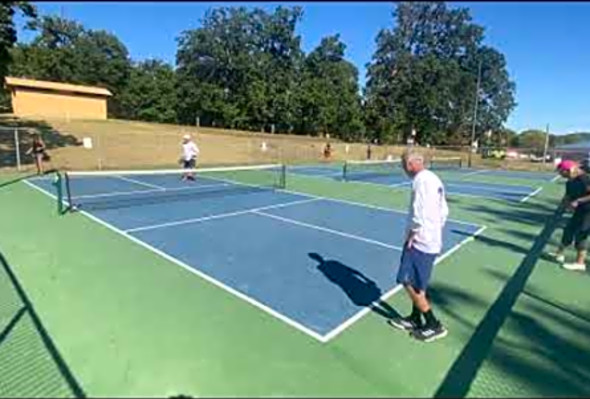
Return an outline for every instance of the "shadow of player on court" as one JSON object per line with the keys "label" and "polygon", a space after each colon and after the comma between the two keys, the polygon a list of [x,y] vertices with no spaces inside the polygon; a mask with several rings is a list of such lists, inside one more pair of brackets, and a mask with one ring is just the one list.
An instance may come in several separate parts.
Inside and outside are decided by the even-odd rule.
{"label": "shadow of player on court", "polygon": [[317,253],[309,253],[308,256],[319,263],[316,268],[330,281],[341,288],[344,292],[355,305],[365,307],[370,307],[371,310],[383,317],[388,318],[399,317],[399,314],[388,304],[380,299],[383,294],[382,291],[375,282],[357,270],[345,265],[338,261],[334,260],[327,260]]}

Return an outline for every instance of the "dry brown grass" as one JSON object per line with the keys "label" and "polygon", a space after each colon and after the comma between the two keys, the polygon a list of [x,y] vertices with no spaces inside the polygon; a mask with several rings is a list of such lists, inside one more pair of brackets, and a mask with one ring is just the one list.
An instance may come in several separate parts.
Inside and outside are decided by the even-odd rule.
{"label": "dry brown grass", "polygon": [[[181,137],[185,134],[192,134],[201,149],[200,165],[233,165],[271,163],[311,163],[324,162],[322,152],[327,139],[319,137],[272,134],[200,127],[118,120],[77,120],[49,119],[42,121],[21,120],[15,121],[4,118],[0,123],[4,125],[29,125],[29,131],[42,131],[52,159],[49,166],[54,168],[74,170],[113,169],[178,167]],[[330,138],[333,150],[330,161],[359,160],[366,159],[367,145],[362,143],[344,143]],[[373,146],[372,159],[384,159],[389,156],[397,157],[403,152],[404,146]],[[539,167],[529,162],[499,161],[485,161],[486,167],[500,167],[532,170]],[[427,156],[446,157],[462,157],[466,165],[467,153],[458,149],[426,149]],[[21,154],[30,144],[30,135],[21,134]],[[92,138],[93,148],[88,150],[81,145],[84,137]],[[4,137],[9,140],[0,141],[0,145],[9,145],[4,150],[5,154],[10,153],[11,137]],[[31,158],[23,155],[27,168],[31,169]],[[474,165],[482,164],[483,160],[474,156]],[[267,147],[266,151],[261,150],[264,141]]]}

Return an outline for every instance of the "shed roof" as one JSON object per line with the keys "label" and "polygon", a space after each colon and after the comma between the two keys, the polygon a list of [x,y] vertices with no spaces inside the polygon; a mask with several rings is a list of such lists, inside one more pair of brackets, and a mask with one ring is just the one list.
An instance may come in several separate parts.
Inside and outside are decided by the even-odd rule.
{"label": "shed roof", "polygon": [[22,87],[42,89],[58,91],[64,91],[77,93],[90,94],[104,96],[112,96],[112,93],[108,89],[97,87],[62,83],[36,80],[12,77],[6,77],[5,79],[7,87]]}

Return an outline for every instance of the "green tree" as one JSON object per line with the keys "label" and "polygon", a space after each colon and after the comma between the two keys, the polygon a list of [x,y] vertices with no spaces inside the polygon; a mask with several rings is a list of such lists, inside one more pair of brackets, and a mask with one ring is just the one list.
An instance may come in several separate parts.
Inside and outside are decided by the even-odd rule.
{"label": "green tree", "polygon": [[513,146],[517,145],[517,132],[511,129],[507,128],[501,128],[494,137],[494,144],[500,146]]}
{"label": "green tree", "polygon": [[24,1],[5,1],[0,4],[0,94],[0,110],[6,110],[10,108],[10,101],[8,93],[4,89],[4,79],[8,72],[9,65],[12,61],[10,50],[17,41],[17,34],[14,23],[14,15],[18,9],[24,16],[34,20],[37,15],[35,7],[28,2]]}
{"label": "green tree", "polygon": [[129,79],[120,96],[121,106],[124,111],[123,117],[127,119],[140,120],[165,123],[172,123],[176,122],[176,105],[177,101],[176,88],[176,76],[172,67],[160,60],[146,60],[133,66]]}
{"label": "green tree", "polygon": [[479,114],[477,128],[477,136],[490,129],[499,129],[515,105],[513,98],[514,84],[508,79],[503,56],[495,50],[482,45],[483,28],[473,23],[467,9],[450,9],[442,2],[422,2],[416,3],[400,2],[395,10],[396,26],[393,30],[385,29],[380,31],[376,39],[377,49],[368,67],[368,77],[366,94],[367,106],[367,124],[384,141],[404,141],[414,128],[418,133],[418,143],[448,143],[469,138],[479,61],[483,64],[480,91],[478,95]]}
{"label": "green tree", "polygon": [[323,38],[319,46],[306,57],[302,71],[298,94],[298,107],[299,121],[297,125],[297,130],[304,133],[330,133],[334,136],[347,140],[359,139],[363,134],[362,112],[358,81],[358,72],[355,66],[344,59],[346,45],[340,41],[339,35]]}
{"label": "green tree", "polygon": [[34,22],[30,27],[39,33],[30,44],[20,44],[13,49],[12,53],[14,61],[11,67],[11,73],[17,76],[53,81],[100,86],[108,88],[114,95],[109,101],[109,113],[117,117],[125,112],[120,108],[119,97],[129,77],[131,65],[127,50],[123,43],[115,36],[103,30],[87,30],[77,22],[54,16],[45,16]]}
{"label": "green tree", "polygon": [[521,132],[518,136],[518,146],[522,148],[526,148],[530,149],[541,150],[544,148],[546,137],[546,132],[539,130],[534,129],[530,129]]}
{"label": "green tree", "polygon": [[267,130],[274,124],[278,131],[292,131],[295,117],[295,93],[301,56],[299,36],[295,36],[295,27],[303,13],[297,6],[291,9],[279,7],[272,14],[260,9],[249,10],[245,7],[233,8],[223,7],[207,11],[200,28],[183,32],[178,40],[177,65],[179,100],[179,120],[183,123],[193,123],[197,116],[204,125],[212,125]]}

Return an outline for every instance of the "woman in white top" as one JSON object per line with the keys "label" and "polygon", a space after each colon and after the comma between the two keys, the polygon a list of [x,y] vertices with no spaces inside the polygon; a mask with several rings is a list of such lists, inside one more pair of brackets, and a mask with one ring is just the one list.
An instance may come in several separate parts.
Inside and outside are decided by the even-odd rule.
{"label": "woman in white top", "polygon": [[[196,166],[196,162],[200,151],[198,147],[192,140],[190,135],[187,134],[183,136],[182,149],[182,160],[183,168],[193,170]],[[194,181],[195,179],[194,175],[192,171],[188,171],[184,173],[182,179]]]}

